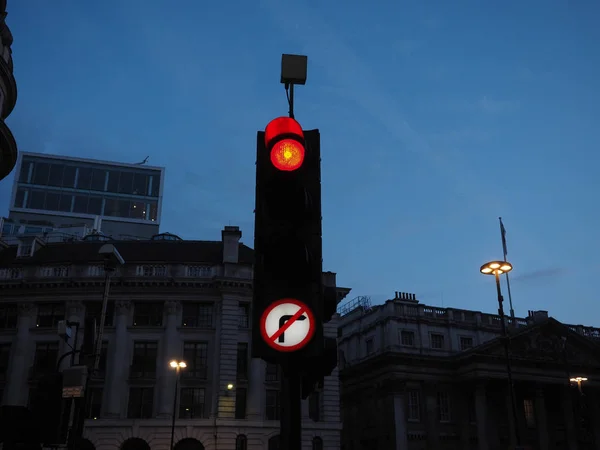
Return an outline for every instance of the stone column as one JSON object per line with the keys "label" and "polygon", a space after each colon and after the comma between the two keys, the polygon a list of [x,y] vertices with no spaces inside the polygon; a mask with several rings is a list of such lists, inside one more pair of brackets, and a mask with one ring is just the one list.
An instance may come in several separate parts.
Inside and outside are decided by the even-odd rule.
{"label": "stone column", "polygon": [[[262,400],[265,389],[264,383],[265,377],[265,366],[262,360],[257,358],[252,358],[250,361],[249,375],[247,396],[247,417],[251,420],[262,420],[263,416],[262,411]],[[306,417],[308,417],[308,408],[306,405]],[[303,403],[303,413],[305,408],[306,400]]]}
{"label": "stone column", "polygon": [[407,415],[405,409],[407,403],[406,398],[406,392],[404,388],[393,393],[394,422],[395,428],[395,450],[404,450],[408,448],[407,431]]}
{"label": "stone column", "polygon": [[112,354],[111,363],[108,368],[110,373],[107,375],[109,388],[107,405],[104,409],[104,416],[111,418],[120,418],[125,411],[128,399],[127,382],[131,361],[128,352],[129,345],[127,329],[129,323],[131,304],[129,301],[120,300],[115,302],[116,319],[115,326],[115,338],[111,345],[111,351],[108,353]]}
{"label": "stone column", "polygon": [[547,419],[545,400],[545,394],[544,389],[542,385],[537,385],[535,391],[535,405],[537,426],[538,432],[539,446],[539,450],[549,450]]}
{"label": "stone column", "polygon": [[436,386],[425,384],[423,391],[425,398],[425,414],[428,448],[437,449],[439,446],[439,423],[437,401],[437,391]]}
{"label": "stone column", "polygon": [[163,364],[159,364],[157,376],[158,376],[157,385],[160,386],[160,391],[158,413],[158,418],[167,418],[172,417],[173,409],[173,400],[175,384],[175,371],[167,365],[173,359],[181,359],[183,355],[183,351],[177,330],[178,320],[178,313],[181,308],[180,303],[176,301],[168,300],[165,304],[166,325],[163,340],[162,350],[163,358],[162,357]]}
{"label": "stone column", "polygon": [[9,370],[5,392],[5,401],[7,405],[26,406],[29,392],[27,382],[29,373],[29,369],[32,364],[35,347],[35,343],[29,339],[29,329],[35,325],[35,321],[36,309],[33,303],[21,303],[18,305],[19,311],[17,330],[17,334],[13,340],[11,347]]}
{"label": "stone column", "polygon": [[475,412],[477,424],[478,450],[489,450],[487,423],[488,425],[487,409],[487,402],[486,385],[483,383],[478,383],[475,390]]}
{"label": "stone column", "polygon": [[578,450],[577,435],[577,431],[575,426],[573,400],[570,386],[565,386],[562,390],[562,402],[564,418],[566,443],[567,445],[566,450]]}

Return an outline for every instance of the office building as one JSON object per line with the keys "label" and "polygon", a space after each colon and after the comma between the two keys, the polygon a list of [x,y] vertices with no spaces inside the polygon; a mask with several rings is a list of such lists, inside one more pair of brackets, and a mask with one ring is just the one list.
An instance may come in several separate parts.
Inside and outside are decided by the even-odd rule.
{"label": "office building", "polygon": [[140,164],[127,164],[52,155],[22,152],[19,157],[8,216],[3,225],[3,235],[20,234],[21,230],[30,234],[39,234],[46,228],[54,229],[67,226],[86,226],[118,239],[135,238],[148,239],[159,232],[164,176],[164,168],[147,166]]}
{"label": "office building", "polygon": [[[88,448],[98,450],[169,450],[172,414],[174,407],[175,373],[169,366],[170,360],[184,360],[188,366],[181,371],[177,393],[175,433],[175,450],[279,450],[280,385],[281,375],[277,367],[250,357],[252,279],[253,250],[240,243],[241,233],[238,227],[224,227],[221,241],[183,241],[173,234],[156,235],[152,240],[102,241],[45,244],[37,237],[23,237],[19,248],[0,246],[0,362],[0,381],[3,405],[27,405],[39,377],[56,370],[60,357],[70,349],[57,335],[57,323],[62,320],[84,323],[86,317],[100,319],[104,280],[103,259],[98,255],[99,247],[107,242],[114,244],[126,263],[112,276],[100,366],[90,382],[84,434]],[[303,403],[303,428],[304,450],[339,450],[341,426],[339,414],[339,388],[337,369],[325,381],[322,389]],[[325,332],[330,337],[336,337],[335,317]],[[69,358],[62,359],[59,366],[62,370],[70,365]],[[337,288],[341,300],[350,289]]]}
{"label": "office building", "polygon": [[6,17],[6,0],[1,0],[0,3],[0,115],[0,180],[6,178],[13,169],[17,160],[17,145],[15,139],[5,121],[15,107],[17,96],[17,88],[15,79],[13,73],[13,63],[11,46],[13,42],[13,37],[11,32],[5,21]]}
{"label": "office building", "polygon": [[[507,319],[512,351],[511,359],[516,399],[516,422],[507,381],[507,368],[499,315],[481,312],[429,306],[419,303],[414,294],[396,293],[395,298],[370,309],[357,300],[354,308],[339,319],[340,374],[343,430],[342,443],[343,450],[497,450],[516,447],[515,425],[524,448],[539,450],[575,450],[600,448],[600,348],[598,344],[600,329],[559,323],[544,311],[531,312],[527,318]],[[584,380],[570,382],[579,376]]]}

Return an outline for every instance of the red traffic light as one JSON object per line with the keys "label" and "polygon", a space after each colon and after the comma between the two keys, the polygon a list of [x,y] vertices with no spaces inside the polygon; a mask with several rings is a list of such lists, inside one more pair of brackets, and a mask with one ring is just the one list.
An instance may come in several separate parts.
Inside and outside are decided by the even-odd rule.
{"label": "red traffic light", "polygon": [[265,145],[270,152],[270,158],[273,165],[278,169],[284,171],[293,171],[301,167],[303,163],[305,154],[304,139],[302,128],[298,122],[291,118],[287,117],[280,117],[271,121],[267,126],[265,130]]}

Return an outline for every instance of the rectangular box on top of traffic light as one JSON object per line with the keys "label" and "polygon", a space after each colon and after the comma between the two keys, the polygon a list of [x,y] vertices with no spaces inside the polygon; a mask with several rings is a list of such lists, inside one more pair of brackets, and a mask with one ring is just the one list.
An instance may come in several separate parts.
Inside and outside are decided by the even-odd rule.
{"label": "rectangular box on top of traffic light", "polygon": [[[252,356],[276,363],[299,361],[321,353],[323,349],[322,310],[321,306],[322,290],[321,188],[320,173],[320,132],[315,130],[289,132],[284,125],[278,129],[279,133],[259,132],[257,138],[255,232],[255,245],[254,292],[252,310],[253,337]],[[272,331],[266,331],[265,318],[272,309],[276,303],[286,300],[296,301],[308,308],[309,312],[303,314],[279,336],[275,343],[271,342]],[[286,320],[295,314],[293,306],[290,313],[280,312],[278,326],[285,328]],[[310,320],[310,338],[300,342]]]}

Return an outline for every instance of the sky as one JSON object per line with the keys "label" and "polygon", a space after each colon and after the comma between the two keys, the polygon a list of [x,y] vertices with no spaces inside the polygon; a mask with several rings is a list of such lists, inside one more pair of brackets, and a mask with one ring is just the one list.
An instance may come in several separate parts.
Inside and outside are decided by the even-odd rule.
{"label": "sky", "polygon": [[[514,266],[510,282],[516,316],[525,317],[528,310],[543,310],[564,323],[600,326],[600,304],[594,277],[600,269],[600,211],[598,200],[600,192],[600,51],[600,3],[593,0],[470,1],[466,0],[380,0],[368,3],[356,0],[232,0],[227,2],[143,0],[82,1],[8,0],[7,22],[13,32],[14,71],[19,91],[16,109],[7,120],[21,150],[135,163],[149,156],[148,164],[167,167],[161,229],[189,239],[219,240],[223,225],[240,225],[244,243],[252,247],[256,135],[272,118],[287,114],[285,91],[279,81],[281,53],[308,55],[308,83],[296,88],[296,118],[304,128],[321,130],[324,269],[338,273],[338,285],[353,288],[348,298],[368,295],[374,305],[393,297],[395,291],[414,293],[422,303],[495,313],[497,305],[493,278],[479,274],[480,264],[503,257],[498,218],[502,216],[507,231],[508,259]],[[0,210],[6,215],[13,176],[0,181]]]}

